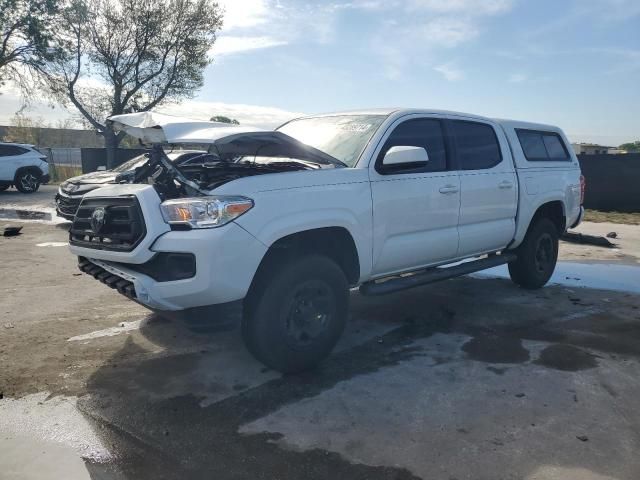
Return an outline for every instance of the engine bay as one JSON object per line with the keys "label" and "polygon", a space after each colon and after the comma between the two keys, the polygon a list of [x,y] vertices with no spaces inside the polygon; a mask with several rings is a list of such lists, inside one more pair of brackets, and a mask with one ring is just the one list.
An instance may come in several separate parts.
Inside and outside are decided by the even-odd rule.
{"label": "engine bay", "polygon": [[342,162],[319,150],[313,148],[277,131],[233,135],[217,140],[209,145],[208,152],[176,165],[168,157],[162,144],[152,145],[148,155],[150,160],[134,170],[122,173],[116,179],[116,183],[147,183],[153,185],[163,200],[189,196],[207,195],[210,191],[228,182],[248,176],[330,168],[341,168],[346,166]]}

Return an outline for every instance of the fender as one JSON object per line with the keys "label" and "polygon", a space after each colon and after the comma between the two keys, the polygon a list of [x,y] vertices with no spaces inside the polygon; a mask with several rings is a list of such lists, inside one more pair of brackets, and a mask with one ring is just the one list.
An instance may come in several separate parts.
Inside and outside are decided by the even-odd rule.
{"label": "fender", "polygon": [[518,210],[518,215],[516,219],[516,230],[514,239],[509,247],[514,248],[520,245],[524,238],[535,215],[542,206],[551,202],[558,202],[562,205],[563,215],[565,218],[565,229],[567,224],[567,213],[566,200],[565,196],[554,191],[530,196],[523,192],[524,197],[521,203],[523,207]]}
{"label": "fender", "polygon": [[344,208],[312,208],[308,208],[297,212],[290,212],[272,219],[266,224],[261,225],[259,229],[254,231],[251,224],[244,221],[244,217],[240,217],[236,222],[254,236],[267,247],[270,247],[279,240],[290,235],[320,228],[337,227],[344,228],[352,237],[358,254],[361,278],[369,275],[372,269],[371,252],[371,235],[364,234],[371,231],[370,224],[366,226],[362,224],[351,210]]}

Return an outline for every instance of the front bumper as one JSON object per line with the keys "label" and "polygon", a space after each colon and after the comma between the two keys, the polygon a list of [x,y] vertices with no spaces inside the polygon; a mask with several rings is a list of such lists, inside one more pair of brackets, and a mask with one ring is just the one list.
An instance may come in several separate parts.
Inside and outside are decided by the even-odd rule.
{"label": "front bumper", "polygon": [[[145,225],[146,234],[132,251],[117,251],[70,244],[70,252],[107,272],[98,278],[106,283],[109,276],[118,277],[110,280],[117,290],[118,278],[130,282],[129,297],[153,310],[175,311],[236,301],[245,297],[261,261],[267,250],[266,246],[240,226],[234,222],[215,228],[180,231],[169,229],[160,212],[160,199],[152,186],[146,185],[127,184],[123,185],[112,185],[87,193],[85,198],[135,195],[138,199]],[[194,254],[196,269],[194,277],[171,281],[157,281],[140,271],[140,267],[162,252]]]}
{"label": "front bumper", "polygon": [[133,269],[139,266],[128,267],[122,258],[111,262],[94,258],[80,258],[80,263],[86,261],[99,268],[92,271],[82,270],[130,298],[154,310],[176,311],[197,307],[226,303],[241,299],[246,296],[254,275],[267,249],[262,243],[236,224],[232,223],[222,227],[210,229],[166,232],[153,243],[152,252],[182,252],[195,254],[196,260],[196,274],[191,278],[173,281],[157,281],[149,276]]}
{"label": "front bumper", "polygon": [[57,215],[66,219],[72,221],[82,200],[82,195],[74,196],[66,195],[60,192],[58,192],[55,197],[56,209]]}

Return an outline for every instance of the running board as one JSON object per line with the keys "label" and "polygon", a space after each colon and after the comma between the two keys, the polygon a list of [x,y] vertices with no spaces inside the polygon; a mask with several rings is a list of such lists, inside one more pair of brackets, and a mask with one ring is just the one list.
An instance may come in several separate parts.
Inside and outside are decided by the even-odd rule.
{"label": "running board", "polygon": [[512,253],[504,253],[500,255],[493,255],[477,260],[463,263],[450,267],[443,267],[433,268],[404,276],[391,277],[387,280],[379,280],[367,282],[361,285],[359,289],[361,294],[371,296],[387,294],[428,284],[483,270],[505,264],[516,260],[516,254]]}

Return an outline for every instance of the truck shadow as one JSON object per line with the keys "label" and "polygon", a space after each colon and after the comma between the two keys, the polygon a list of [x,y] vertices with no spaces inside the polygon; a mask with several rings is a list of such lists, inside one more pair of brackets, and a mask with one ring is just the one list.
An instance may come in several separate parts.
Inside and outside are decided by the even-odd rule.
{"label": "truck shadow", "polygon": [[[86,464],[93,478],[109,478],[109,474],[126,478],[274,478],[395,479],[418,478],[406,468],[353,463],[333,450],[320,448],[298,449],[281,445],[282,435],[275,433],[239,433],[242,427],[287,407],[316,397],[354,379],[428,359],[430,367],[453,365],[468,371],[482,367],[500,382],[509,368],[557,368],[563,358],[577,353],[559,350],[550,365],[535,364],[523,341],[569,344],[621,355],[640,356],[638,321],[622,310],[606,313],[612,321],[605,326],[592,316],[602,314],[570,302],[564,288],[550,288],[534,293],[520,290],[505,281],[462,278],[385,297],[368,298],[352,293],[352,318],[341,347],[314,372],[284,377],[263,367],[244,350],[238,328],[210,329],[205,318],[174,322],[153,315],[141,326],[142,341],[130,336],[120,350],[87,380],[87,394],[78,404],[117,459],[116,466]],[[517,475],[535,472],[540,466],[554,463],[556,459],[532,456],[523,460]],[[456,347],[454,354],[442,354],[435,339],[454,337],[466,346]],[[439,419],[445,429],[455,430],[468,419],[462,416]],[[567,467],[586,465],[593,471],[598,468],[576,451]],[[535,410],[536,424],[552,422],[558,412]],[[452,392],[467,388],[465,378],[453,376],[448,385]],[[636,299],[608,292],[606,298],[628,303],[629,312]],[[391,412],[365,420],[377,425],[392,421]],[[398,379],[419,384],[427,379],[414,372],[415,378]],[[589,292],[590,302],[598,302],[605,294]],[[227,320],[238,320],[239,310],[229,310]],[[416,398],[404,399],[417,408],[420,399],[416,388]],[[446,451],[424,451],[435,459]],[[389,437],[390,443],[409,440]],[[495,465],[500,465],[500,456],[495,453]],[[474,464],[468,464],[469,473],[474,472]]]}

